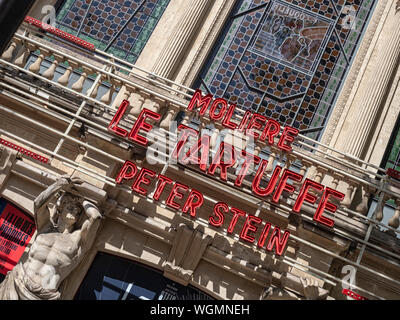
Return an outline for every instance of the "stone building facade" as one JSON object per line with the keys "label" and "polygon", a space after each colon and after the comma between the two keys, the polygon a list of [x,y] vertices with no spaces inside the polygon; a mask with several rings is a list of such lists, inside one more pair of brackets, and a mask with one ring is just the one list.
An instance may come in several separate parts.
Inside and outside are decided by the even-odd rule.
{"label": "stone building facade", "polygon": [[[393,0],[334,1],[244,0],[160,0],[132,1],[37,0],[29,15],[33,19],[22,24],[0,60],[0,136],[2,144],[0,151],[0,222],[17,230],[22,228],[9,212],[26,220],[26,243],[19,238],[19,249],[4,230],[0,244],[3,279],[16,263],[23,264],[31,258],[30,251],[51,217],[38,216],[35,201],[42,192],[64,177],[81,179],[77,194],[99,209],[103,217],[90,247],[57,288],[60,299],[331,299],[398,299],[400,295],[400,242],[398,238],[400,220],[400,149],[399,84],[400,33],[398,3]],[[210,145],[206,168],[193,161],[174,161],[177,141],[184,141],[181,151],[195,148],[197,141]],[[236,161],[215,162],[222,146],[233,146]],[[239,181],[248,154],[259,158]],[[50,17],[55,9],[55,26],[34,24]],[[182,140],[183,128],[192,128],[192,138]],[[234,105],[231,119],[220,117]],[[276,181],[275,187],[267,193],[269,181]],[[250,130],[227,130],[243,125]],[[49,211],[58,206],[54,200],[49,203]],[[196,132],[208,138],[196,140]],[[304,190],[308,182],[315,188]]]}

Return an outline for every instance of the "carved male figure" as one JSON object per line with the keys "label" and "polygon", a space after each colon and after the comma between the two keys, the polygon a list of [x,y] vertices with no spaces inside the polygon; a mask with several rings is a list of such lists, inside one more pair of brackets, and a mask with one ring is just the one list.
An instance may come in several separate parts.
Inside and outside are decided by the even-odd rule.
{"label": "carved male figure", "polygon": [[[58,290],[61,283],[81,261],[85,254],[91,247],[100,224],[101,215],[97,207],[80,196],[74,195],[79,193],[75,188],[83,182],[79,179],[61,178],[41,193],[34,201],[35,218],[37,226],[38,234],[29,251],[28,259],[23,263],[17,264],[12,271],[8,273],[6,278],[0,286],[0,299],[18,299],[25,300],[48,299],[60,299],[60,294]],[[44,214],[48,215],[50,223],[47,227],[39,225],[38,221]],[[48,207],[49,201],[58,196],[56,204],[52,209]]]}

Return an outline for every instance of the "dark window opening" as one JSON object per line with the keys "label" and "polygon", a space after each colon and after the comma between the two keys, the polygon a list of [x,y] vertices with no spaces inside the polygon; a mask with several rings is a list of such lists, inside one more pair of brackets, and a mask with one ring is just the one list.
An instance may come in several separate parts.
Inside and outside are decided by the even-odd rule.
{"label": "dark window opening", "polygon": [[186,287],[169,279],[164,277],[161,271],[152,268],[130,260],[104,253],[98,253],[93,262],[74,299],[77,300],[211,300],[213,298],[190,285]]}

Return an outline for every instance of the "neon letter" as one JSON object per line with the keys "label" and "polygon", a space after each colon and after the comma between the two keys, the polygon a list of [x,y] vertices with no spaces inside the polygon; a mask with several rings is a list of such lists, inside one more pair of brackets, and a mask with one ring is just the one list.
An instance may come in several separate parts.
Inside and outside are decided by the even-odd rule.
{"label": "neon letter", "polygon": [[312,204],[316,203],[317,197],[309,193],[308,192],[310,188],[313,188],[321,192],[324,188],[324,186],[307,178],[306,177],[304,184],[303,184],[296,201],[294,205],[293,210],[295,212],[300,212],[301,207],[304,201],[305,201]]}
{"label": "neon letter", "polygon": [[[297,136],[299,132],[298,130],[289,126],[286,126],[277,145],[281,150],[290,152],[292,149],[291,144],[294,140],[295,136]],[[285,142],[288,142],[286,145]]]}
{"label": "neon letter", "polygon": [[128,138],[141,145],[146,146],[148,142],[148,140],[144,137],[139,135],[139,130],[142,130],[148,132],[154,127],[152,125],[145,122],[146,119],[149,118],[159,121],[161,119],[161,115],[148,109],[144,108],[141,112],[134,125],[130,133]]}
{"label": "neon letter", "polygon": [[168,198],[166,201],[166,204],[171,207],[177,210],[181,209],[180,208],[180,205],[174,202],[175,197],[176,198],[181,199],[184,197],[184,194],[179,192],[181,191],[178,189],[182,189],[184,191],[188,190],[188,186],[184,185],[180,183],[176,182],[174,185]]}
{"label": "neon letter", "polygon": [[142,183],[146,185],[148,185],[152,182],[148,179],[147,179],[146,175],[150,177],[154,177],[156,174],[155,172],[151,170],[146,168],[142,168],[140,171],[138,176],[136,180],[132,186],[132,190],[133,190],[138,193],[143,195],[147,195],[147,190],[140,188],[140,184]]}
{"label": "neon letter", "polygon": [[237,222],[239,216],[245,216],[246,214],[247,213],[234,207],[232,207],[231,210],[233,212],[233,216],[229,226],[227,230],[227,233],[232,233],[235,226]]}
{"label": "neon letter", "polygon": [[118,128],[118,124],[122,118],[126,110],[129,105],[129,101],[127,100],[123,100],[116,113],[113,118],[108,127],[108,130],[115,132],[118,135],[122,137],[126,137],[128,131],[119,127]]}
{"label": "neon letter", "polygon": [[260,184],[267,166],[268,162],[267,160],[263,159],[260,165],[252,184],[252,191],[257,195],[263,197],[270,195],[273,191],[279,177],[282,168],[280,166],[276,166],[269,182],[266,188],[262,189],[261,187],[260,189]]}
{"label": "neon letter", "polygon": [[[220,173],[221,179],[225,180],[226,182],[227,178],[227,169],[228,167],[232,167],[235,163],[236,159],[236,154],[235,150],[233,146],[227,143],[223,142],[222,141],[220,145],[218,151],[214,157],[213,161],[209,168],[208,173],[209,174],[213,175],[214,174],[217,167],[221,168],[220,169]],[[226,151],[229,151],[229,159],[226,163],[223,159]]]}
{"label": "neon letter", "polygon": [[266,126],[265,127],[260,139],[262,141],[264,141],[268,136],[268,141],[269,145],[273,145],[274,143],[274,137],[278,135],[280,131],[280,124],[276,121],[272,119],[269,119]]}
{"label": "neon letter", "polygon": [[330,196],[334,196],[333,197],[338,199],[341,201],[343,200],[345,195],[342,193],[333,189],[326,187],[326,188],[322,196],[321,200],[313,218],[316,221],[327,226],[332,227],[333,227],[334,223],[334,221],[330,219],[323,216],[324,208],[332,213],[336,212],[337,208],[337,206],[329,202],[328,201]]}
{"label": "neon letter", "polygon": [[192,189],[185,204],[184,205],[182,211],[183,213],[187,213],[189,210],[191,216],[194,217],[196,216],[196,209],[200,207],[203,204],[204,200],[203,194],[194,189]]}
{"label": "neon letter", "polygon": [[[219,202],[215,204],[213,210],[215,216],[219,218],[218,219],[214,219],[213,215],[209,217],[209,224],[210,224],[215,227],[219,227],[223,224],[224,220],[224,213],[225,212],[226,214],[229,210],[229,208],[227,204],[223,202]],[[221,210],[224,211],[222,213]]]}
{"label": "neon letter", "polygon": [[197,108],[201,107],[199,114],[203,116],[208,108],[210,103],[213,96],[210,94],[205,95],[207,96],[202,97],[202,91],[199,89],[197,89],[194,94],[189,104],[187,110],[192,111]]}
{"label": "neon letter", "polygon": [[254,223],[259,224],[262,222],[262,219],[258,217],[251,215],[250,214],[247,218],[242,230],[241,235],[240,233],[240,238],[251,243],[253,243],[255,239],[253,236],[248,235],[248,231],[255,232],[257,231],[257,227],[251,224],[254,220]]}
{"label": "neon letter", "polygon": [[285,230],[282,238],[281,240],[281,235],[280,228],[276,226],[273,231],[273,233],[269,241],[266,249],[271,252],[275,244],[275,250],[276,254],[280,256],[283,252],[286,246],[287,241],[290,234],[290,232]]}
{"label": "neon letter", "polygon": [[[226,100],[222,98],[217,98],[219,99],[215,99],[211,107],[209,112],[210,118],[211,119],[215,121],[219,120],[223,117],[225,113],[227,108],[227,104]],[[221,105],[221,109],[220,109],[218,114],[215,114],[218,105]]]}
{"label": "neon letter", "polygon": [[181,131],[179,135],[177,143],[172,155],[172,158],[177,159],[178,161],[180,160],[179,156],[181,151],[183,147],[186,143],[190,135],[191,136],[196,136],[198,135],[198,131],[196,130],[181,124],[181,125],[178,126],[178,130],[182,130]]}
{"label": "neon letter", "polygon": [[277,203],[279,202],[279,199],[281,195],[284,190],[293,193],[295,189],[295,187],[287,183],[287,179],[291,179],[297,181],[301,181],[303,177],[303,176],[290,170],[286,169],[285,169],[283,173],[275,193],[273,196],[272,200]]}
{"label": "neon letter", "polygon": [[157,201],[158,201],[166,185],[166,184],[170,184],[174,181],[173,180],[163,175],[159,174],[158,177],[158,184],[156,189],[153,195],[153,199]]}
{"label": "neon letter", "polygon": [[248,153],[244,150],[242,150],[242,155],[245,159],[245,160],[242,165],[236,180],[235,181],[235,185],[239,187],[242,184],[243,180],[249,169],[251,164],[253,163],[257,164],[260,162],[260,158],[259,157],[252,154]]}
{"label": "neon letter", "polygon": [[[133,163],[127,160],[126,160],[117,177],[115,181],[118,185],[119,184],[121,183],[123,179],[129,180],[133,178],[136,175],[137,171],[137,166]],[[130,170],[129,172],[127,171]]]}

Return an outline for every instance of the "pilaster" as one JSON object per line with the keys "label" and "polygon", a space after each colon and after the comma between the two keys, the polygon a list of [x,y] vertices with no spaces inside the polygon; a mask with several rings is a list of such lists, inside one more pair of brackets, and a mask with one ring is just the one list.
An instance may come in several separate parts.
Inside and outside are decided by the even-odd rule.
{"label": "pilaster", "polygon": [[342,134],[347,124],[348,118],[350,118],[353,112],[354,101],[359,92],[362,84],[368,76],[368,71],[371,65],[371,57],[376,50],[377,44],[380,41],[383,27],[386,25],[387,17],[391,8],[393,0],[380,0],[377,3],[362,40],[360,46],[348,73],[342,89],[333,109],[321,140],[322,143],[338,149],[344,151],[344,144],[347,138]]}
{"label": "pilaster", "polygon": [[208,0],[190,0],[187,4],[183,15],[173,30],[168,40],[157,59],[151,71],[160,76],[168,78],[172,78],[182,58],[186,48],[189,44],[201,22],[203,17],[210,5],[214,1]]}
{"label": "pilaster", "polygon": [[375,125],[379,119],[392,83],[393,78],[397,70],[400,51],[400,31],[399,16],[395,9],[395,4],[393,3],[381,35],[374,52],[367,71],[367,77],[360,87],[359,91],[354,100],[355,110],[356,115],[352,124],[352,130],[348,130],[348,138],[345,147],[346,152],[360,158],[365,157],[365,149],[369,146],[370,135],[374,133]]}

